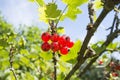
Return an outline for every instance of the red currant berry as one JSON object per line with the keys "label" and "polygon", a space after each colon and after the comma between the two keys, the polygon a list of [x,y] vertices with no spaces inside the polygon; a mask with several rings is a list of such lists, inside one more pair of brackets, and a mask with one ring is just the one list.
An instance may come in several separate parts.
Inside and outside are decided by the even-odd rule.
{"label": "red currant berry", "polygon": [[118,73],[114,72],[112,72],[112,76],[114,77],[118,77],[119,76]]}
{"label": "red currant berry", "polygon": [[116,66],[114,65],[116,64],[112,61],[113,62],[110,62],[109,66],[112,67]]}
{"label": "red currant berry", "polygon": [[58,43],[59,43],[61,47],[65,47],[66,45],[66,41],[65,37],[67,36],[64,35],[60,37],[59,38]]}
{"label": "red currant berry", "polygon": [[51,48],[53,52],[55,52],[59,50],[60,48],[58,42],[54,42],[51,44]]}
{"label": "red currant berry", "polygon": [[60,49],[60,53],[63,55],[66,55],[68,53],[69,49],[66,47],[64,47]]}
{"label": "red currant berry", "polygon": [[101,59],[99,62],[99,65],[102,65],[103,63],[103,61]]}
{"label": "red currant berry", "polygon": [[44,42],[41,46],[41,49],[44,51],[49,51],[50,49],[50,44],[48,42]]}
{"label": "red currant berry", "polygon": [[116,70],[120,70],[120,65],[119,65],[115,67]]}
{"label": "red currant berry", "polygon": [[51,41],[56,42],[58,41],[59,37],[60,36],[56,33],[55,33],[51,36],[50,40],[51,38]]}
{"label": "red currant berry", "polygon": [[44,32],[44,34],[43,32],[41,36],[42,40],[46,42],[50,40],[50,34],[48,32]]}
{"label": "red currant berry", "polygon": [[70,42],[70,37],[69,36],[65,36],[65,38],[66,42]]}
{"label": "red currant berry", "polygon": [[67,47],[71,48],[72,46],[73,48],[74,43],[72,42],[67,42]]}

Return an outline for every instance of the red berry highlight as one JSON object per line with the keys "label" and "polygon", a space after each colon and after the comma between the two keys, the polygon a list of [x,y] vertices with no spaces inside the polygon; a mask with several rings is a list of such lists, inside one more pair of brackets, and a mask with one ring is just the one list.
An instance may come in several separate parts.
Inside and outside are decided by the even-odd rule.
{"label": "red berry highlight", "polygon": [[59,37],[60,36],[56,33],[55,33],[51,36],[50,40],[51,38],[51,41],[56,42],[58,41]]}
{"label": "red berry highlight", "polygon": [[120,65],[119,65],[115,67],[115,70],[120,70]]}
{"label": "red berry highlight", "polygon": [[69,49],[66,47],[64,47],[60,49],[60,53],[63,55],[66,55],[68,53]]}
{"label": "red berry highlight", "polygon": [[112,76],[114,77],[118,77],[119,76],[118,73],[114,72],[112,72]]}
{"label": "red berry highlight", "polygon": [[67,42],[67,47],[69,48],[73,47],[74,43],[72,42]]}
{"label": "red berry highlight", "polygon": [[53,52],[55,52],[59,50],[60,48],[58,42],[54,42],[51,44],[51,48]]}
{"label": "red berry highlight", "polygon": [[70,42],[70,37],[69,36],[65,36],[65,38],[66,42]]}
{"label": "red berry highlight", "polygon": [[50,44],[48,42],[44,42],[41,46],[41,49],[44,51],[49,51],[50,49]]}
{"label": "red berry highlight", "polygon": [[42,40],[46,42],[50,40],[50,34],[48,32],[44,32],[44,34],[43,32],[41,36]]}
{"label": "red berry highlight", "polygon": [[59,43],[61,47],[65,47],[66,45],[66,36],[64,34],[63,36],[59,37],[58,43]]}
{"label": "red berry highlight", "polygon": [[103,61],[101,59],[98,64],[101,65],[103,64]]}
{"label": "red berry highlight", "polygon": [[115,63],[113,62],[114,61],[110,62],[109,66],[111,67],[115,67]]}

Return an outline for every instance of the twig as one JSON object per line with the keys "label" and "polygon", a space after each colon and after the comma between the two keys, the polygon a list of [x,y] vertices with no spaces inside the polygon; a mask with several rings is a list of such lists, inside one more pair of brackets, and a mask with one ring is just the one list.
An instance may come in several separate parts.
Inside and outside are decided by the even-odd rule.
{"label": "twig", "polygon": [[88,12],[89,15],[90,23],[93,24],[93,19],[95,11],[93,7],[94,3],[93,5],[93,1],[90,1],[88,4],[88,10],[89,14]]}
{"label": "twig", "polygon": [[57,67],[57,62],[56,58],[55,53],[53,53],[53,57],[54,69],[54,80],[57,80],[57,68],[56,65]]}
{"label": "twig", "polygon": [[88,64],[79,75],[80,78],[85,71],[86,73],[86,69],[87,71],[90,67],[98,58],[100,56],[106,51],[106,47],[117,37],[115,36],[119,36],[117,35],[120,31],[120,30],[113,32],[107,39],[99,49],[100,50],[102,50],[96,53],[98,54],[100,55],[98,55],[92,59],[91,60]]}
{"label": "twig", "polygon": [[[111,35],[112,33],[114,29],[114,28],[118,29],[119,23],[120,21],[118,17],[118,11],[117,11],[115,10],[116,13],[115,14],[114,21],[113,19],[112,27],[108,28],[111,29],[110,32]],[[119,11],[120,6],[119,5],[118,9]],[[116,24],[116,25],[115,26],[115,24]]]}
{"label": "twig", "polygon": [[17,80],[17,76],[15,72],[12,64],[13,64],[13,55],[14,47],[11,47],[10,50],[9,57],[10,69],[12,72],[14,76],[15,80]]}

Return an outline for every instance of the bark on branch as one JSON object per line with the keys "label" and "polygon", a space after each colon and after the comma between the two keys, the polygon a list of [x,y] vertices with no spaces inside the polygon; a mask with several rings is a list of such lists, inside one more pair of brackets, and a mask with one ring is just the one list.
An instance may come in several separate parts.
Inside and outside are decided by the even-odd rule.
{"label": "bark on branch", "polygon": [[84,59],[84,54],[87,48],[89,42],[92,37],[100,24],[109,12],[113,9],[115,5],[120,3],[120,0],[117,1],[117,2],[113,0],[106,0],[104,5],[104,9],[102,11],[100,15],[97,19],[95,23],[93,24],[93,28],[91,28],[91,29],[87,31],[87,34],[84,40],[81,48],[79,52],[78,53],[78,59],[77,57],[78,62],[76,63],[72,69],[65,78],[64,80],[69,80],[71,77],[76,71],[84,62],[86,59],[85,57]]}

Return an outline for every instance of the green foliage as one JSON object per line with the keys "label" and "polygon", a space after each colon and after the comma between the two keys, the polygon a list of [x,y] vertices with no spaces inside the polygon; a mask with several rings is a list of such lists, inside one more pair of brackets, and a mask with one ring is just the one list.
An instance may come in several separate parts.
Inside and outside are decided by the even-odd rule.
{"label": "green foliage", "polygon": [[102,4],[101,0],[95,0],[94,5],[95,9],[101,9],[103,6],[103,2]]}
{"label": "green foliage", "polygon": [[48,5],[46,5],[45,14],[46,12],[46,16],[49,20],[49,18],[52,19],[57,18],[60,14],[61,11],[57,9],[57,5],[54,3],[48,3]]}
{"label": "green foliage", "polygon": [[81,0],[83,1],[77,0],[72,1],[74,0],[62,0],[62,2],[66,4],[68,7],[66,12],[63,16],[62,18],[66,18],[66,17],[71,19],[74,20],[76,19],[78,14],[82,13],[83,12],[79,9],[79,5],[80,6],[88,1],[89,0]]}
{"label": "green foliage", "polygon": [[44,6],[39,8],[40,16],[40,20],[42,20],[46,22],[47,21],[48,22],[50,20],[55,20],[60,16],[61,10],[57,9],[57,5],[54,3],[48,3],[48,4]]}
{"label": "green foliage", "polygon": [[[79,49],[81,47],[81,42],[79,40],[75,42],[74,46],[70,50],[69,53],[66,55],[65,56],[62,56],[60,57],[60,60],[62,60],[62,61],[68,61],[68,62],[72,62],[72,61],[69,60],[72,60],[77,57],[77,52],[79,51]],[[74,61],[73,62],[74,62]]]}

